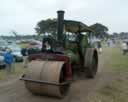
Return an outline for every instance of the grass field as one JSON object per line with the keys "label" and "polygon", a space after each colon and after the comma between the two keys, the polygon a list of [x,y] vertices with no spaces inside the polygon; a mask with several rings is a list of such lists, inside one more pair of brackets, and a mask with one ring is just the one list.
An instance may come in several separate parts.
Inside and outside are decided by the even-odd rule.
{"label": "grass field", "polygon": [[[4,79],[9,76],[18,76],[22,74],[25,70],[22,66],[22,63],[14,63],[10,74],[8,73],[7,73],[6,69],[1,69],[0,72],[0,80]],[[9,74],[9,75],[8,76],[8,74]]]}
{"label": "grass field", "polygon": [[128,53],[127,55],[123,55],[122,52],[122,50],[118,48],[107,48],[103,50],[105,51],[103,56],[105,57],[108,57],[108,59],[106,58],[105,63],[105,67],[108,68],[108,71],[121,72],[127,72],[128,70]]}
{"label": "grass field", "polygon": [[[104,62],[105,61],[104,65],[105,69],[105,72],[108,72],[109,79],[108,83],[107,83],[101,87],[97,90],[96,91],[92,96],[89,96],[89,102],[128,102],[128,55],[122,55],[122,53],[121,49],[117,48],[105,48],[102,55],[100,56],[105,58]],[[109,74],[110,72],[111,73],[110,75],[112,76],[109,76]]]}
{"label": "grass field", "polygon": [[96,91],[94,95],[93,93],[93,95],[89,97],[89,102],[128,102],[128,80],[125,80],[125,78],[121,80],[115,80],[110,83],[105,85]]}
{"label": "grass field", "polygon": [[28,47],[29,43],[19,43],[18,46],[22,48],[24,48]]}

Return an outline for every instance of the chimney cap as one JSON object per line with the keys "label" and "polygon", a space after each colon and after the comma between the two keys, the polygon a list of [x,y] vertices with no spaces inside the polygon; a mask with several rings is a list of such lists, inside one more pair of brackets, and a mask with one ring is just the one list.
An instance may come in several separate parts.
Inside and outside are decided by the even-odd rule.
{"label": "chimney cap", "polygon": [[57,13],[65,13],[65,11],[63,10],[58,10]]}

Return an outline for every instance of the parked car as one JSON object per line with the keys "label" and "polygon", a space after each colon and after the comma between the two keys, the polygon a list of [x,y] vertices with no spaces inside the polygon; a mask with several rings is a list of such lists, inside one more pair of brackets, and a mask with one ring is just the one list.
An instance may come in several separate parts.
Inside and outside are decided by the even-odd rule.
{"label": "parked car", "polygon": [[14,49],[13,48],[12,53],[14,56],[14,60],[17,62],[22,62],[23,60],[23,56],[21,54],[21,49],[17,48],[18,49]]}
{"label": "parked car", "polygon": [[11,44],[13,45],[8,45],[8,49],[9,47],[12,51],[12,53],[14,57],[15,62],[22,62],[23,61],[23,57],[21,53],[21,48],[15,44]]}
{"label": "parked car", "polygon": [[5,50],[7,48],[8,44],[6,41],[2,40],[0,40],[0,50]]}
{"label": "parked car", "polygon": [[0,52],[0,69],[5,67],[6,65],[4,62],[4,58],[3,53]]}
{"label": "parked car", "polygon": [[39,45],[33,45],[35,46],[30,46],[26,49],[28,49],[28,53],[29,55],[32,54],[40,53],[41,51],[41,46]]}

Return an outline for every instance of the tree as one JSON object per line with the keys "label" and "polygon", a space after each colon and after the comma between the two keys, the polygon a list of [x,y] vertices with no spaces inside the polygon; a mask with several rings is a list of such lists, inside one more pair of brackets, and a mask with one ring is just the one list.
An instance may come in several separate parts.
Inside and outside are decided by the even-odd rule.
{"label": "tree", "polygon": [[56,32],[57,22],[56,24],[56,19],[48,19],[46,20],[41,20],[41,21],[37,23],[37,25],[35,29],[38,34],[41,35],[39,34],[52,33],[54,35]]}
{"label": "tree", "polygon": [[108,28],[105,26],[99,23],[97,23],[92,25],[91,24],[90,29],[92,29],[94,31],[96,36],[102,38],[109,36],[108,35],[107,31],[108,33]]}

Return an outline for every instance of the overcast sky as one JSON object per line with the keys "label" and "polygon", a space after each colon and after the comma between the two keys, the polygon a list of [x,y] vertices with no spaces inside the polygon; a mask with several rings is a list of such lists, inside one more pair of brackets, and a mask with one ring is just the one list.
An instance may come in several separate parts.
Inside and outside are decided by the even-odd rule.
{"label": "overcast sky", "polygon": [[109,33],[116,32],[128,32],[128,0],[0,0],[0,35],[6,34],[7,35],[12,30],[14,30],[20,34],[34,34],[35,32],[35,30],[34,29],[38,21],[49,18],[54,18],[58,15],[56,15],[56,11],[62,9],[60,10],[65,10],[65,19],[68,19],[81,21],[88,25],[91,25],[97,22],[101,23],[108,27],[109,29]]}

